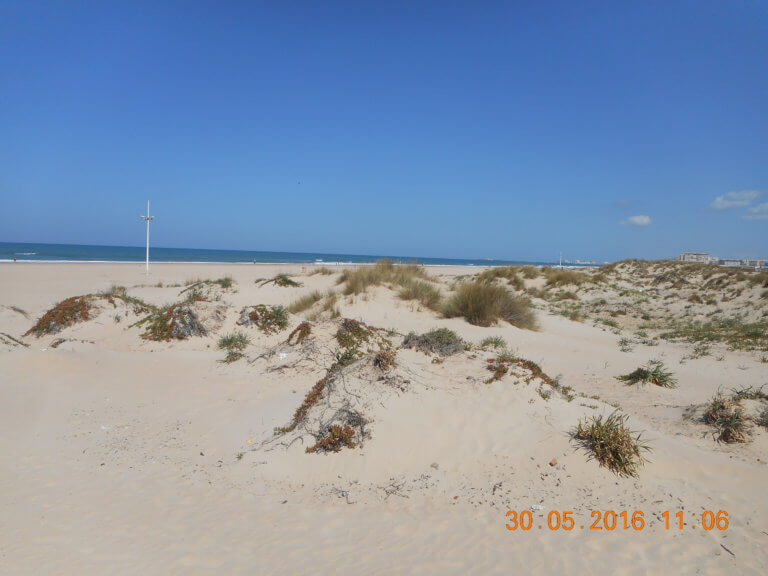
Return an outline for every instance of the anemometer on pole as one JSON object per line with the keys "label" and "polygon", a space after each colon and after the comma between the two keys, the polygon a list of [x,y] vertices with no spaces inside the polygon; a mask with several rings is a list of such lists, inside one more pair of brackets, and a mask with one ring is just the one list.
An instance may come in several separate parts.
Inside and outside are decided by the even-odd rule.
{"label": "anemometer on pole", "polygon": [[150,231],[150,222],[154,220],[154,217],[150,216],[150,203],[148,200],[147,205],[147,212],[146,216],[140,216],[140,218],[146,222],[146,274],[149,275],[149,253]]}

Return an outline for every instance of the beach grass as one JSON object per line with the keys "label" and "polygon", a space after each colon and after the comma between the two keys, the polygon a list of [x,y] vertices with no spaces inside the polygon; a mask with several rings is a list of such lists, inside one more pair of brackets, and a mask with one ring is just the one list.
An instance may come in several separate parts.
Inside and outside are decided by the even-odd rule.
{"label": "beach grass", "polygon": [[590,451],[598,462],[620,476],[631,477],[638,477],[639,467],[644,463],[643,452],[651,449],[646,445],[642,443],[640,435],[630,431],[626,424],[629,416],[614,412],[607,416],[597,415],[580,421],[572,433],[572,437]]}
{"label": "beach grass", "polygon": [[534,311],[530,302],[526,297],[512,295],[505,287],[480,281],[461,283],[442,309],[445,317],[463,317],[471,324],[479,326],[491,326],[501,319],[517,327],[534,330],[537,325]]}

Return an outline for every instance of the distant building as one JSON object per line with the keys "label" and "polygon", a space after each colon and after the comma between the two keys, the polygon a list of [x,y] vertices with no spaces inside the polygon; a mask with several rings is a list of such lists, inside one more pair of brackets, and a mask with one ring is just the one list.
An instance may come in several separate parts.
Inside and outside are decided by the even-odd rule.
{"label": "distant building", "polygon": [[714,257],[707,253],[691,252],[680,254],[679,259],[681,261],[688,262],[711,263],[716,263],[718,260],[718,258]]}
{"label": "distant building", "polygon": [[731,259],[723,259],[718,262],[720,266],[729,267],[741,267],[744,265],[743,264],[741,260]]}

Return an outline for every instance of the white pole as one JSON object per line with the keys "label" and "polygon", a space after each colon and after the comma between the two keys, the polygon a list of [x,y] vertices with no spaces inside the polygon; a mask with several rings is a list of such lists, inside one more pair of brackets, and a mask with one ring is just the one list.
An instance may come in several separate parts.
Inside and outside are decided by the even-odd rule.
{"label": "white pole", "polygon": [[149,252],[150,230],[150,202],[148,201],[147,211],[146,234],[146,274],[149,275]]}
{"label": "white pole", "polygon": [[149,275],[149,253],[150,231],[150,223],[153,219],[150,214],[150,203],[148,200],[147,207],[147,215],[140,218],[146,221],[146,274]]}

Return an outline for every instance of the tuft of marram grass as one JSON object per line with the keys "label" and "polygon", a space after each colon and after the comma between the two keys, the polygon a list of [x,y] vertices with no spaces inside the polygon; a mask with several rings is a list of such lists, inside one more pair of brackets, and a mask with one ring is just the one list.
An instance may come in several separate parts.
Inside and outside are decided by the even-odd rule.
{"label": "tuft of marram grass", "polygon": [[331,275],[335,273],[334,271],[329,268],[324,266],[320,266],[313,269],[308,275],[311,276],[319,274],[320,275]]}
{"label": "tuft of marram grass", "polygon": [[637,477],[639,468],[644,463],[643,452],[651,450],[648,446],[642,443],[640,434],[635,435],[626,425],[628,416],[614,412],[608,416],[593,416],[579,423],[572,433],[572,437],[578,441],[591,452],[601,465],[607,467],[619,476]]}
{"label": "tuft of marram grass", "polygon": [[651,360],[644,367],[640,367],[628,374],[616,377],[617,379],[624,382],[628,385],[642,384],[649,383],[666,388],[676,388],[677,382],[672,373],[666,370],[662,361],[658,360]]}
{"label": "tuft of marram grass", "polygon": [[526,298],[513,295],[505,287],[480,281],[461,283],[444,307],[443,312],[446,317],[464,317],[469,323],[480,326],[490,326],[499,320],[504,320],[517,327],[527,329],[536,329],[535,315],[530,301]]}
{"label": "tuft of marram grass", "polygon": [[225,357],[221,362],[226,363],[231,363],[238,360],[244,356],[243,352],[250,342],[250,338],[246,334],[239,332],[236,332],[223,336],[219,339],[217,344],[219,349],[225,350],[227,353]]}
{"label": "tuft of marram grass", "polygon": [[290,304],[287,308],[288,311],[293,314],[297,314],[303,312],[311,307],[323,298],[323,294],[318,291],[314,291],[301,297]]}
{"label": "tuft of marram grass", "polygon": [[422,280],[408,279],[404,281],[401,289],[398,294],[398,297],[403,300],[416,300],[429,309],[436,311],[440,309],[441,301],[441,295],[439,290],[429,283]]}
{"label": "tuft of marram grass", "polygon": [[361,266],[354,270],[346,269],[340,276],[337,283],[344,285],[343,294],[348,295],[356,295],[365,292],[369,287],[378,285],[389,284],[403,287],[410,281],[417,279],[430,280],[424,268],[414,264],[396,264],[389,260],[379,260],[372,266]]}
{"label": "tuft of marram grass", "polygon": [[477,277],[478,281],[493,283],[496,279],[506,279],[508,284],[516,290],[521,291],[525,289],[525,284],[523,279],[517,274],[521,271],[521,267],[515,266],[506,266],[502,267],[496,267],[490,268],[481,273]]}
{"label": "tuft of marram grass", "polygon": [[574,285],[579,286],[590,281],[590,277],[583,272],[567,269],[545,268],[541,270],[547,279],[546,284],[548,287],[552,287],[568,285]]}
{"label": "tuft of marram grass", "polygon": [[718,393],[710,401],[705,410],[703,416],[704,422],[715,427],[717,431],[717,440],[728,443],[742,443],[747,441],[749,433],[749,421],[737,399]]}
{"label": "tuft of marram grass", "polygon": [[249,336],[241,332],[233,332],[219,338],[217,345],[219,349],[226,350],[232,350],[241,351],[245,349],[250,342]]}

